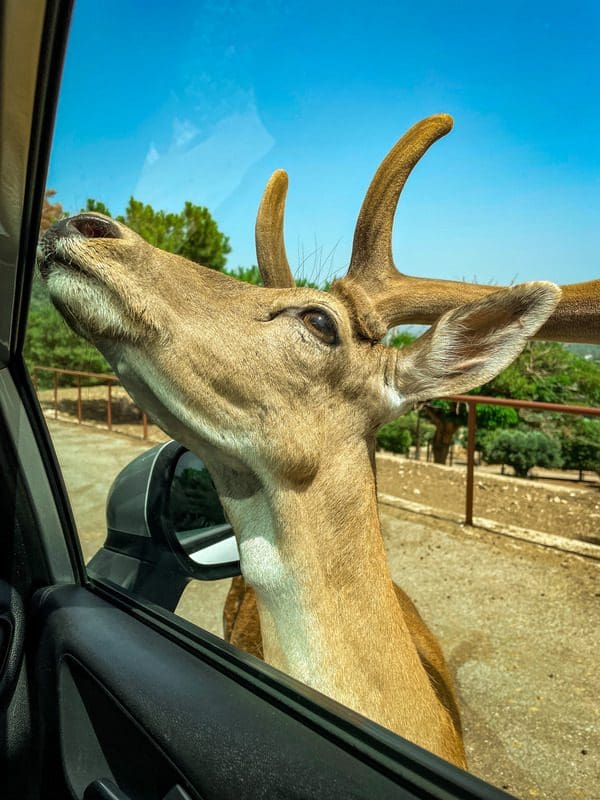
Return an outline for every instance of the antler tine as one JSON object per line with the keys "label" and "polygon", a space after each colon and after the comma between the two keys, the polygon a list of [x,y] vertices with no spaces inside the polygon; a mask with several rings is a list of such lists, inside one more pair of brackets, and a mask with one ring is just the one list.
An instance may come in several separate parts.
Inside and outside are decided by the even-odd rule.
{"label": "antler tine", "polygon": [[276,170],[268,181],[258,210],[255,231],[255,237],[258,266],[265,286],[275,288],[293,288],[295,284],[286,254],[283,233],[285,202],[288,185],[288,176],[284,170]]}
{"label": "antler tine", "polygon": [[[404,276],[398,275],[394,286],[390,286],[382,292],[370,297],[371,307],[375,309],[387,328],[401,324],[432,324],[444,313],[465,303],[482,298],[505,287],[501,286]],[[541,340],[600,344],[600,278],[589,281],[561,286],[561,298],[553,313],[533,337]]]}
{"label": "antler tine", "polygon": [[370,185],[361,208],[355,230],[351,260],[347,276],[358,281],[366,291],[376,287],[384,275],[396,273],[392,255],[392,231],[394,217],[400,194],[411,171],[430,146],[452,129],[453,121],[448,114],[439,114],[423,119],[412,127],[394,146],[380,165]]}
{"label": "antler tine", "polygon": [[[392,224],[400,194],[412,169],[430,146],[452,129],[452,118],[447,115],[436,115],[425,119],[415,125],[397,142],[379,167],[366,194],[357,222],[350,265],[346,277],[334,282],[332,290],[348,307],[358,335],[374,341],[380,339],[389,328],[402,324],[431,324],[444,313],[464,303],[483,297],[503,287],[427,278],[412,277],[398,272],[392,258]],[[533,338],[550,340],[600,343],[600,279],[562,287],[562,297],[554,312]]]}

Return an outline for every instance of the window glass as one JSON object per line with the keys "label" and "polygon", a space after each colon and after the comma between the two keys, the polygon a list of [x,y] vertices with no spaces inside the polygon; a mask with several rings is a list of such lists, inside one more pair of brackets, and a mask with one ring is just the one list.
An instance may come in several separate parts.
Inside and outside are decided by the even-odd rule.
{"label": "window glass", "polygon": [[[218,636],[230,636],[241,607],[255,620],[254,602],[241,588],[225,606],[239,556],[229,523],[251,526],[244,554],[248,575],[265,595],[263,626],[278,631],[277,603],[297,597],[286,632],[277,634],[296,677],[335,695],[307,655],[304,673],[296,663],[318,646],[335,654],[360,630],[363,658],[347,663],[348,674],[389,685],[394,657],[380,643],[390,607],[361,576],[376,572],[378,524],[364,510],[376,489],[364,443],[352,450],[358,418],[371,420],[370,386],[354,353],[366,348],[364,331],[350,343],[323,295],[351,262],[355,224],[369,183],[390,147],[416,121],[439,111],[454,115],[455,129],[423,157],[405,189],[394,228],[393,253],[398,268],[411,276],[496,285],[543,279],[565,284],[597,278],[599,190],[597,140],[598,47],[600,22],[595,4],[466,6],[346,3],[180,2],[174,14],[159,3],[81,1],[76,6],[63,80],[41,228],[47,242],[66,235],[68,217],[81,214],[76,235],[114,243],[112,252],[95,243],[103,271],[122,268],[109,303],[87,286],[84,266],[58,312],[50,302],[45,261],[34,280],[25,354],[61,465],[89,571],[166,608]],[[597,592],[600,418],[560,416],[487,404],[477,411],[474,527],[464,525],[467,408],[446,399],[387,422],[378,437],[377,471],[380,519],[392,578],[413,600],[441,646],[458,691],[469,770],[520,797],[591,798],[598,747]],[[123,236],[123,224],[155,247],[211,269],[206,285],[219,288],[217,273],[260,286],[253,226],[264,188],[275,169],[289,172],[290,187],[285,214],[286,259],[309,300],[249,311],[256,297],[227,287],[208,309],[172,259],[158,262]],[[482,392],[502,397],[600,407],[600,352],[590,344],[535,343]],[[133,342],[163,336],[164,351],[182,339],[172,359],[134,362],[166,406],[194,383],[193,398],[179,422],[133,400],[114,371],[121,357],[115,348],[98,349],[73,331],[92,313],[102,320],[104,338]],[[415,325],[391,330],[384,343],[401,350],[424,330]],[[351,351],[353,381],[317,359]],[[263,655],[257,626],[232,640],[250,653]],[[280,359],[278,347],[289,329],[307,348]],[[298,523],[281,549],[276,526],[287,515]],[[212,471],[229,512],[225,512],[205,463],[218,451],[220,468]],[[320,587],[339,587],[335,603],[321,603]],[[413,607],[401,599],[406,625],[419,628]],[[237,374],[242,388],[219,406]],[[118,334],[122,309],[131,310],[127,330]],[[76,262],[67,247],[59,256],[69,268]],[[428,682],[438,656],[428,651]],[[289,589],[288,569],[303,586]]]}

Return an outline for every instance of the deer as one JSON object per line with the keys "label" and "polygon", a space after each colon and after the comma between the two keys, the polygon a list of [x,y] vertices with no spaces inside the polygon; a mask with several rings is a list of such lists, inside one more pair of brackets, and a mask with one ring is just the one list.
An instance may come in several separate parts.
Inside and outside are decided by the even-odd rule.
{"label": "deer", "polygon": [[[295,285],[285,251],[283,233],[287,175],[279,169],[269,180],[259,207],[256,225],[257,258],[264,285],[256,287],[153,247],[121,223],[90,211],[56,222],[38,247],[38,265],[53,302],[73,329],[99,348],[137,404],[166,431],[205,461],[237,539],[243,580],[236,579],[225,607],[226,638],[241,644],[278,669],[459,767],[467,768],[455,689],[440,646],[406,594],[393,583],[383,544],[376,491],[375,438],[378,427],[428,399],[469,390],[491,379],[516,357],[531,337],[599,341],[600,281],[561,287],[543,280],[504,288],[406,276],[397,270],[392,257],[391,232],[398,199],[411,171],[430,146],[452,128],[452,118],[441,113],[418,122],[396,143],[375,174],[357,219],[348,273],[327,292]],[[432,325],[412,345],[399,351],[384,344],[386,331],[405,321]]]}

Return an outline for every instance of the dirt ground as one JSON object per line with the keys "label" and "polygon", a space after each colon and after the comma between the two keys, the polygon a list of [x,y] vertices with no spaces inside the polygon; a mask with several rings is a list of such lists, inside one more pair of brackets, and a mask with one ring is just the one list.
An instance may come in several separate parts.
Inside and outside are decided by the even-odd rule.
{"label": "dirt ground", "polygon": [[[439,639],[457,681],[470,771],[518,797],[546,800],[600,800],[600,561],[575,555],[381,505],[380,513],[393,579],[408,592]],[[50,419],[49,425],[74,510],[86,561],[102,545],[105,533],[105,501],[110,484],[120,469],[149,445],[133,439]],[[554,527],[556,516],[576,507],[577,513],[561,517],[584,536],[597,533],[595,526],[586,525],[585,516],[597,512],[598,489],[558,488],[517,479],[478,475],[476,479],[492,487],[479,492],[494,499],[484,514],[513,512],[511,524]],[[441,504],[461,511],[464,500],[464,471],[385,457],[379,459],[379,490],[435,506]],[[220,636],[223,603],[229,581],[189,584],[176,613]],[[549,506],[548,514],[534,516],[528,503]],[[476,513],[483,515],[482,501],[475,497]],[[558,523],[552,530],[567,535]],[[515,520],[514,512],[529,514]],[[551,501],[556,496],[568,503]]]}
{"label": "dirt ground", "polygon": [[[582,541],[600,544],[600,482],[592,478],[589,482],[568,481],[545,477],[525,479],[492,474],[476,467],[474,483],[474,515],[496,521]],[[386,454],[378,458],[378,489],[382,492],[415,501],[443,511],[463,513],[465,506],[465,466],[448,467],[420,462]]]}

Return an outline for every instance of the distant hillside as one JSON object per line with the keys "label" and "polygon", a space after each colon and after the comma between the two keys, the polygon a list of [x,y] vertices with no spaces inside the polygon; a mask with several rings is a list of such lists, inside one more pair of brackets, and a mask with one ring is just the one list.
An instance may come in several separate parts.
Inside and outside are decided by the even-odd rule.
{"label": "distant hillside", "polygon": [[595,362],[600,363],[600,345],[573,343],[565,343],[565,347],[570,351],[582,357],[587,358]]}

